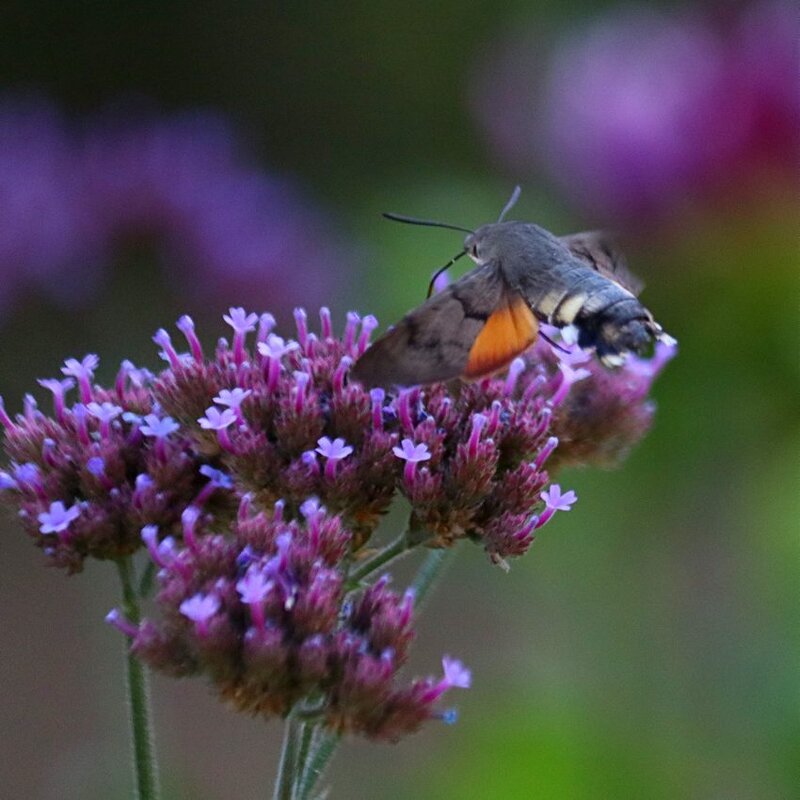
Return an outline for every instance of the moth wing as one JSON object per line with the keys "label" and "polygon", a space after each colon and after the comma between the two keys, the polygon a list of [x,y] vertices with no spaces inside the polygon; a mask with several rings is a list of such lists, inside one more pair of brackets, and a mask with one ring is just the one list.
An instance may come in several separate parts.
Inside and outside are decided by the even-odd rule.
{"label": "moth wing", "polygon": [[629,270],[625,257],[619,250],[613,235],[603,231],[587,231],[561,237],[561,240],[574,255],[598,273],[622,286],[637,297],[644,287],[643,282]]}
{"label": "moth wing", "polygon": [[489,263],[476,268],[409,313],[370,347],[355,364],[351,373],[353,377],[368,386],[395,385],[407,386],[437,382],[464,376],[488,360],[485,356],[471,356],[473,347],[495,312],[507,313],[507,289],[497,264]]}
{"label": "moth wing", "polygon": [[538,322],[527,301],[520,295],[507,293],[502,299],[500,306],[487,320],[470,349],[468,362],[463,374],[465,379],[476,379],[493,373],[503,368],[514,358],[523,352],[535,342],[538,332]]}

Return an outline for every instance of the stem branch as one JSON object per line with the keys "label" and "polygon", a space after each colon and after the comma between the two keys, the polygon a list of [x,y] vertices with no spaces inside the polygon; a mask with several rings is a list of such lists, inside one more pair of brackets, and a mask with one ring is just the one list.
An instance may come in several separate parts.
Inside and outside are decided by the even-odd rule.
{"label": "stem branch", "polygon": [[297,757],[301,724],[294,714],[290,713],[286,719],[283,742],[278,771],[273,794],[273,800],[292,800],[298,775],[298,761]]}
{"label": "stem branch", "polygon": [[[156,800],[159,796],[157,766],[152,729],[148,679],[145,667],[128,647],[126,654],[129,716],[133,754],[134,776],[137,800]],[[122,603],[125,616],[134,624],[139,625],[141,615],[135,582],[134,572],[130,556],[117,559],[123,599]]]}
{"label": "stem branch", "polygon": [[408,532],[405,531],[371,559],[349,573],[347,588],[351,590],[357,588],[362,580],[399,557],[410,551]]}

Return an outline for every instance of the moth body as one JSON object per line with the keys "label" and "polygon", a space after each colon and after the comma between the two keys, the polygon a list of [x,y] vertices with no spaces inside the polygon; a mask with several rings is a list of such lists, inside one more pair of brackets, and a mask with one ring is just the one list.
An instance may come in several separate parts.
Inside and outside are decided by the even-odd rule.
{"label": "moth body", "polygon": [[[599,236],[591,234],[578,234],[572,237],[559,238],[537,225],[523,222],[506,222],[483,225],[465,239],[465,247],[475,262],[497,264],[509,288],[524,298],[539,321],[560,327],[573,324],[579,329],[579,346],[596,348],[599,358],[610,365],[616,365],[625,352],[641,352],[662,331],[651,314],[628,288],[612,277],[617,270],[622,281],[628,277],[620,258],[608,248],[598,249]],[[597,262],[605,254],[606,265]]]}
{"label": "moth body", "polygon": [[366,385],[415,385],[460,378],[470,381],[500,370],[536,341],[540,321],[560,327],[576,325],[580,347],[593,348],[606,366],[619,366],[628,352],[641,353],[663,330],[636,296],[641,287],[602,233],[588,232],[560,238],[534,223],[503,221],[483,225],[465,237],[464,250],[478,266],[402,318],[400,322],[377,340],[353,366],[352,376]]}

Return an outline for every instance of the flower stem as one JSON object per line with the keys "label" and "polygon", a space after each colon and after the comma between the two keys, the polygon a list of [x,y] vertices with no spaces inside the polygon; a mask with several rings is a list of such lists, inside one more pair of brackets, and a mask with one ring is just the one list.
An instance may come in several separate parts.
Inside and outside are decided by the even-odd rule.
{"label": "flower stem", "polygon": [[297,757],[297,765],[295,783],[293,789],[292,800],[302,800],[302,789],[306,774],[306,769],[311,745],[318,727],[318,722],[305,721],[302,725],[299,736],[299,743]]}
{"label": "flower stem", "polygon": [[[126,654],[129,716],[131,731],[136,792],[135,797],[139,800],[155,800],[159,797],[157,764],[152,729],[148,679],[145,667],[129,649]],[[130,622],[138,625],[141,617],[132,562],[129,556],[116,560],[122,588],[122,604],[125,615]]]}
{"label": "flower stem", "polygon": [[323,774],[341,739],[339,734],[324,730],[319,730],[312,747],[309,761],[303,775],[297,800],[308,800],[322,774]]}
{"label": "flower stem", "polygon": [[295,715],[291,713],[286,719],[282,749],[273,795],[273,800],[291,800],[295,794],[294,790],[300,776],[299,763],[297,758],[301,724]]}
{"label": "flower stem", "polygon": [[415,594],[415,606],[419,609],[420,605],[433,588],[435,583],[453,557],[455,548],[451,547],[447,549],[434,549],[428,553],[420,566],[412,582],[411,586]]}
{"label": "flower stem", "polygon": [[408,552],[410,548],[408,536],[408,532],[406,530],[375,556],[350,573],[348,577],[348,584],[347,588],[350,590],[357,588],[359,583],[374,572],[388,564],[392,561]]}

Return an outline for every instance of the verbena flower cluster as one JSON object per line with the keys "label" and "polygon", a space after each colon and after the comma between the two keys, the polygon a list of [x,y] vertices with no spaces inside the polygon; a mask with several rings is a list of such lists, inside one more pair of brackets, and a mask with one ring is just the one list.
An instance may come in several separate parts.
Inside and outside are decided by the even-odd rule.
{"label": "verbena flower cluster", "polygon": [[348,379],[350,367],[367,346],[378,321],[351,313],[337,336],[328,309],[321,309],[318,331],[312,333],[305,311],[295,310],[296,337],[288,340],[274,332],[274,318],[233,307],[224,318],[233,331],[207,355],[189,316],[177,322],[185,345],[179,348],[165,329],[153,336],[167,365],[157,376],[124,362],[112,387],[95,384],[96,356],[65,362],[64,377],[40,382],[53,394],[53,413],[40,412],[31,396],[15,419],[2,412],[9,466],[0,476],[5,498],[20,513],[24,527],[55,564],[76,572],[87,557],[119,559],[144,545],[158,570],[157,615],[137,625],[113,611],[109,619],[130,637],[134,651],[155,668],[176,676],[206,674],[220,695],[242,711],[283,715],[298,704],[332,729],[394,740],[434,716],[449,718],[437,705],[447,688],[469,686],[470,674],[456,659],[443,659],[444,677],[398,682],[413,634],[413,593],[395,593],[384,576],[371,585],[360,579],[374,549],[374,532],[393,500],[402,495],[410,513],[404,546],[448,547],[463,537],[477,541],[497,564],[527,551],[537,530],[576,501],[575,493],[550,482],[549,468],[557,464],[608,463],[638,440],[650,424],[652,408],[645,398],[653,378],[670,353],[662,349],[649,363],[635,358],[616,373],[605,372],[563,335],[556,350],[543,343],[512,363],[506,375],[456,387],[436,385],[394,391],[368,390]]}
{"label": "verbena flower cluster", "polygon": [[40,385],[52,393],[53,414],[44,414],[30,395],[25,398],[24,412],[12,420],[0,401],[0,419],[5,429],[4,449],[11,462],[8,469],[0,472],[0,484],[17,509],[24,527],[53,564],[73,572],[80,571],[86,558],[116,559],[136,551],[141,545],[141,527],[154,523],[167,533],[179,525],[182,509],[191,502],[201,503],[218,481],[197,456],[188,437],[180,433],[178,424],[160,411],[152,392],[153,374],[124,361],[111,388],[94,385],[93,376],[100,360],[93,354],[81,360],[69,359],[61,371],[65,377],[41,380]]}
{"label": "verbena flower cluster", "polygon": [[183,547],[168,538],[158,545],[155,527],[144,530],[154,560],[160,565],[158,604],[163,616],[158,622],[145,621],[140,628],[130,626],[113,611],[111,620],[132,637],[134,651],[152,666],[175,676],[207,673],[221,696],[242,712],[285,715],[298,701],[308,699],[308,713],[319,713],[327,726],[340,732],[358,732],[374,738],[394,739],[417,728],[424,720],[443,714],[435,708],[436,701],[452,686],[468,687],[471,676],[456,659],[443,659],[443,678],[416,680],[405,686],[397,686],[396,673],[405,662],[412,637],[413,593],[400,596],[389,589],[386,577],[348,599],[344,568],[353,540],[339,517],[330,514],[314,499],[302,504],[300,522],[285,519],[282,503],[268,513],[255,511],[246,495],[229,535],[203,533],[203,517],[192,507],[185,512]]}
{"label": "verbena flower cluster", "polygon": [[0,307],[23,291],[38,291],[67,306],[92,294],[113,261],[129,248],[149,248],[164,265],[166,280],[219,309],[246,292],[253,302],[266,301],[288,307],[299,300],[294,275],[299,265],[311,278],[303,288],[305,298],[320,301],[336,288],[332,276],[344,274],[348,258],[330,220],[290,178],[265,172],[252,162],[231,124],[219,115],[200,111],[164,116],[128,106],[72,125],[50,102],[32,95],[0,95],[0,212],[5,222],[0,232]]}

